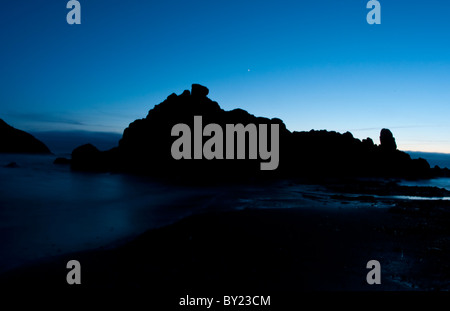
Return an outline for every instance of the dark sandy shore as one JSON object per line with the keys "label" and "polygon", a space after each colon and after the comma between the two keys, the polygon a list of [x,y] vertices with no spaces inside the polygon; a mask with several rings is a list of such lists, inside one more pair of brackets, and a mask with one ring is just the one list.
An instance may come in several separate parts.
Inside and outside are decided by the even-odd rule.
{"label": "dark sandy shore", "polygon": [[[260,206],[262,202],[244,205],[242,210],[209,212],[189,217],[169,226],[149,231],[130,243],[115,248],[90,251],[53,258],[33,266],[11,271],[0,278],[2,288],[22,290],[29,288],[44,290],[69,288],[66,282],[66,263],[71,259],[77,259],[82,265],[82,289],[143,289],[155,296],[169,292],[184,294],[193,292],[222,294],[228,292],[241,294],[260,293],[319,291],[371,291],[450,290],[450,207],[448,201],[437,200],[374,202],[370,197],[364,196],[357,199],[340,196],[325,200],[319,196],[311,198],[303,194],[299,204],[290,208],[251,208],[252,204]],[[367,261],[376,259],[381,263],[381,285],[367,285]],[[275,198],[265,203],[269,206],[287,205],[288,199]]]}

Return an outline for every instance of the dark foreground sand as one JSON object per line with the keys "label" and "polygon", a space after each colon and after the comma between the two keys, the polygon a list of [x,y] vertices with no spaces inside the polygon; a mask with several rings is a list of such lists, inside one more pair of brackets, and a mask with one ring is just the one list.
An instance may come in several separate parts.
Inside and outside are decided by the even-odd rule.
{"label": "dark foreground sand", "polygon": [[[104,288],[147,289],[152,293],[177,292],[181,293],[200,292],[212,292],[221,294],[225,292],[258,293],[334,290],[370,291],[377,290],[450,290],[450,213],[445,201],[427,201],[407,202],[401,201],[392,208],[357,207],[359,203],[341,204],[343,207],[318,206],[283,209],[247,209],[239,211],[210,213],[192,216],[170,226],[149,231],[132,242],[114,249],[78,253],[51,259],[38,265],[9,272],[0,279],[2,287],[22,289],[39,284],[39,290],[66,287],[66,264],[69,259],[80,260],[82,267],[82,288],[100,289]],[[375,259],[381,263],[382,285],[367,285],[367,261]]]}
{"label": "dark foreground sand", "polygon": [[[277,188],[272,186],[229,191],[223,196],[214,196],[204,213],[191,216],[168,226],[148,231],[136,239],[123,245],[54,257],[33,265],[10,271],[0,276],[0,292],[3,298],[13,297],[14,302],[35,303],[36,296],[44,302],[66,300],[61,306],[66,306],[82,299],[81,308],[96,302],[103,310],[108,305],[115,306],[119,300],[146,310],[204,310],[206,306],[188,307],[179,305],[181,297],[212,297],[222,301],[224,295],[271,296],[271,306],[255,308],[239,306],[235,309],[217,303],[210,310],[303,310],[308,301],[318,308],[342,305],[360,310],[376,304],[380,309],[392,304],[391,297],[401,294],[398,307],[405,308],[405,303],[415,304],[415,298],[426,302],[432,311],[431,303],[447,301],[448,296],[429,296],[430,291],[450,291],[450,201],[436,200],[422,200],[414,201],[382,198],[366,194],[354,196],[308,186],[301,187],[281,185]],[[81,285],[67,285],[67,262],[74,259],[81,263]],[[369,285],[366,281],[369,260],[378,260],[381,265],[381,285]],[[417,291],[428,291],[428,296],[418,295]],[[230,211],[229,206],[243,209]]]}

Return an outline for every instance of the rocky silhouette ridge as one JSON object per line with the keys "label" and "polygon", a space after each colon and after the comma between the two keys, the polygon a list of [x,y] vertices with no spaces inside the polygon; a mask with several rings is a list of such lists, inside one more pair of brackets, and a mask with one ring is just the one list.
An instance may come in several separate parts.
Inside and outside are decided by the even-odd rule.
{"label": "rocky silhouette ridge", "polygon": [[49,154],[51,153],[48,147],[42,142],[30,134],[24,131],[15,128],[9,125],[4,121],[0,118],[0,153],[24,153],[45,154]]}
{"label": "rocky silhouette ridge", "polygon": [[[241,109],[226,111],[220,108],[219,104],[207,97],[209,90],[203,86],[193,83],[191,91],[186,90],[180,95],[172,94],[165,100],[150,110],[146,118],[135,120],[125,129],[118,146],[106,151],[100,151],[94,146],[89,144],[78,147],[72,153],[71,167],[75,170],[125,172],[149,175],[193,179],[228,179],[239,180],[246,177],[306,177],[310,178],[321,177],[391,177],[424,178],[431,177],[436,174],[436,169],[431,169],[427,161],[423,159],[413,159],[406,153],[398,150],[392,132],[387,129],[382,129],[380,135],[380,144],[376,145],[370,138],[362,140],[356,139],[349,131],[343,134],[326,130],[303,132],[290,132],[280,119],[257,117]],[[193,130],[194,116],[202,115],[203,124],[216,123],[224,128],[226,124],[279,124],[279,167],[272,171],[260,171],[260,160],[231,160],[203,159],[199,160],[173,159],[171,152],[172,143],[178,138],[171,136],[172,126],[181,123],[189,125]],[[246,148],[248,153],[248,139]],[[208,138],[203,138],[204,143]]]}

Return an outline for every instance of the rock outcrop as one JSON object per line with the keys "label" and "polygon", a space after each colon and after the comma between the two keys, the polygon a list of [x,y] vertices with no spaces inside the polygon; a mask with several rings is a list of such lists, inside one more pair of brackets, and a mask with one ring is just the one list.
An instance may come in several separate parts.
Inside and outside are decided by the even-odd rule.
{"label": "rock outcrop", "polygon": [[0,153],[26,153],[45,154],[49,154],[51,153],[47,146],[43,143],[30,134],[25,132],[21,130],[16,129],[0,119]]}
{"label": "rock outcrop", "polygon": [[385,129],[385,128],[381,130],[380,135],[380,147],[384,150],[388,152],[393,152],[397,150],[397,147],[395,139],[393,136],[392,132],[388,129]]}
{"label": "rock outcrop", "polygon": [[[343,134],[329,131],[289,132],[281,120],[256,117],[241,109],[226,111],[220,108],[218,103],[208,98],[209,90],[203,86],[194,83],[191,91],[187,90],[180,95],[172,94],[167,99],[150,110],[146,118],[135,120],[125,130],[118,146],[110,150],[102,152],[90,145],[79,147],[72,152],[72,169],[81,170],[117,171],[168,177],[172,179],[178,177],[182,178],[208,180],[217,179],[222,180],[227,179],[240,180],[248,178],[299,177],[313,178],[366,176],[371,177],[427,177],[432,173],[428,164],[424,159],[412,160],[409,155],[398,150],[392,132],[384,128],[380,135],[381,144],[377,145],[369,138],[361,141],[348,132]],[[226,124],[256,124],[279,124],[279,167],[272,171],[260,171],[260,159],[231,160],[205,159],[175,160],[171,153],[171,146],[177,138],[171,135],[173,126],[182,123],[194,129],[194,116],[202,116],[203,126],[212,123],[218,124],[224,128]],[[249,143],[247,138],[245,147],[248,153]],[[204,143],[207,138],[202,138]]]}

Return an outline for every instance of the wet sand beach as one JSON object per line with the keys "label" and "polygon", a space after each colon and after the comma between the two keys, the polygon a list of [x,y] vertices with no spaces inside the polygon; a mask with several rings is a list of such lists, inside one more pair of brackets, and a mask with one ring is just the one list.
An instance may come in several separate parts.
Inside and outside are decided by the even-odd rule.
{"label": "wet sand beach", "polygon": [[[244,291],[271,293],[278,292],[329,291],[377,291],[450,290],[450,212],[448,200],[373,200],[366,196],[349,200],[346,196],[325,195],[312,185],[301,187],[301,192],[296,184],[284,185],[249,189],[223,198],[215,196],[209,200],[210,208],[170,225],[148,231],[129,243],[108,249],[99,249],[50,258],[37,264],[12,271],[3,275],[0,285],[11,289],[39,283],[41,289],[55,289],[69,287],[66,282],[66,262],[71,259],[79,260],[82,266],[82,285],[84,289],[146,289],[154,295],[168,293]],[[365,265],[371,260],[378,260],[381,265],[381,285],[369,285],[366,281],[368,270]],[[230,204],[234,204],[234,210],[230,210]]]}

